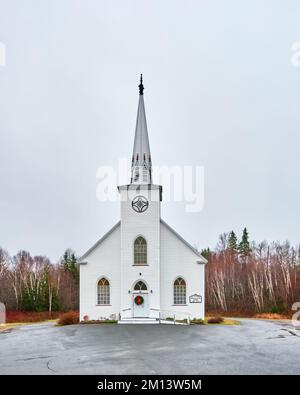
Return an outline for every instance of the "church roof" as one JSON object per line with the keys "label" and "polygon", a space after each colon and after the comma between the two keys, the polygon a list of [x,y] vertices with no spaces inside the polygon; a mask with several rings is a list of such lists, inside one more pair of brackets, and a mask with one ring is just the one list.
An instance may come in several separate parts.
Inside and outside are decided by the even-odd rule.
{"label": "church roof", "polygon": [[94,251],[96,247],[97,247],[116,229],[120,226],[121,222],[122,221],[118,221],[115,225],[98,240],[93,246],[80,257],[79,262],[80,264],[84,264],[85,263],[84,260],[88,255]]}
{"label": "church roof", "polygon": [[[180,240],[190,249],[197,255],[199,256],[199,263],[207,263],[207,260],[203,257],[199,251],[190,244],[180,235],[169,225],[168,225],[164,220],[160,219],[160,222]],[[87,252],[83,254],[79,260],[80,265],[81,264],[85,264],[84,260],[85,260],[87,256],[91,253],[115,230],[120,226],[121,222],[122,221],[118,221],[115,225],[96,242]]]}
{"label": "church roof", "polygon": [[138,184],[152,184],[152,174],[151,176],[152,167],[150,149],[146,118],[144,100],[144,89],[142,75],[141,76],[139,88],[139,98],[137,115],[134,142],[132,160],[132,170],[131,183]]}
{"label": "church roof", "polygon": [[197,255],[198,255],[200,259],[200,263],[207,263],[207,260],[202,256],[200,252],[189,243],[179,234],[169,225],[164,221],[165,220],[160,219],[160,222],[169,230],[179,239],[189,248]]}

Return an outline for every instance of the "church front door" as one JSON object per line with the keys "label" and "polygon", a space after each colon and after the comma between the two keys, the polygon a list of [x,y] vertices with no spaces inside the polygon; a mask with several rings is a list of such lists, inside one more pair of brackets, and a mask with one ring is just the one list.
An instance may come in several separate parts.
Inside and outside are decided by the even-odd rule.
{"label": "church front door", "polygon": [[133,293],[133,317],[136,318],[142,318],[149,317],[149,306],[148,293],[144,292],[143,293],[139,292],[137,293]]}

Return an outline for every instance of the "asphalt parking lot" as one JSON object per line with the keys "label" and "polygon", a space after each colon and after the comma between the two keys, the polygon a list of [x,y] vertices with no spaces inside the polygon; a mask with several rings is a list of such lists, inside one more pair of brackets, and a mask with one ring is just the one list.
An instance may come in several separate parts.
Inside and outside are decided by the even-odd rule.
{"label": "asphalt parking lot", "polygon": [[241,325],[229,326],[132,325],[79,325],[58,327],[51,323],[34,324],[18,327],[7,333],[0,333],[0,374],[152,374],[300,374],[300,330],[295,329],[289,322],[277,322],[243,319]]}

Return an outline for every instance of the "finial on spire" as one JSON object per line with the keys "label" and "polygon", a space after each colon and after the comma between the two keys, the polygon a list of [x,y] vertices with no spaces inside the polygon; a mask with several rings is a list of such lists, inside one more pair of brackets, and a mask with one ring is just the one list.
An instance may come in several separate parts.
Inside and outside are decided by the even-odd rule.
{"label": "finial on spire", "polygon": [[142,95],[143,95],[144,88],[143,83],[143,77],[141,73],[140,79],[140,83],[138,87],[139,87],[139,94]]}

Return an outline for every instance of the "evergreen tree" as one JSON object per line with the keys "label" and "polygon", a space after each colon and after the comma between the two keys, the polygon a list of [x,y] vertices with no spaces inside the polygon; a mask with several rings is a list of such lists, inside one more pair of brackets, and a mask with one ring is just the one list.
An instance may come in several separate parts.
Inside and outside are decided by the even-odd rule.
{"label": "evergreen tree", "polygon": [[[30,286],[22,285],[22,304],[21,306],[23,310],[28,311],[34,311],[39,312],[49,310],[49,296],[50,284],[49,269],[50,268],[46,267],[41,274],[40,277],[35,276],[30,283]],[[52,307],[52,311],[58,311],[60,308],[60,304],[55,287],[53,289],[52,299],[51,303]]]}
{"label": "evergreen tree", "polygon": [[248,232],[246,226],[243,231],[242,239],[241,240],[238,246],[238,251],[241,257],[244,258],[248,257],[250,254],[251,250],[249,241],[249,237]]}
{"label": "evergreen tree", "polygon": [[63,257],[62,262],[61,262],[63,267],[65,271],[68,271],[70,266],[70,255],[69,250],[66,250]]}
{"label": "evergreen tree", "polygon": [[70,265],[70,271],[74,271],[75,268],[76,270],[77,261],[74,253],[71,254]]}
{"label": "evergreen tree", "polygon": [[70,272],[76,283],[77,283],[79,279],[79,274],[78,270],[77,259],[74,252],[70,249],[67,249],[64,254],[61,263],[65,272]]}
{"label": "evergreen tree", "polygon": [[77,282],[79,278],[79,275],[77,263],[77,258],[76,258],[74,253],[72,253],[71,256],[70,264],[70,268],[69,269],[73,276],[73,277],[75,280]]}
{"label": "evergreen tree", "polygon": [[202,249],[201,254],[205,259],[208,259],[211,252],[209,246],[208,248]]}
{"label": "evergreen tree", "polygon": [[229,244],[229,249],[234,252],[237,252],[238,248],[238,244],[237,237],[234,231],[231,231],[229,235],[228,246]]}

